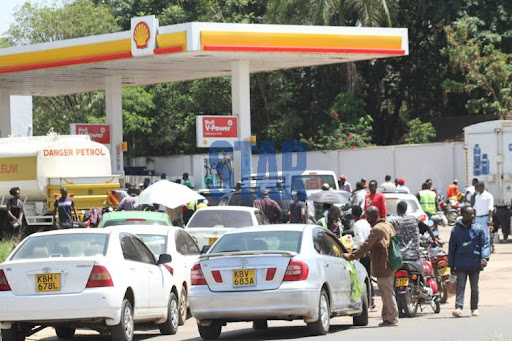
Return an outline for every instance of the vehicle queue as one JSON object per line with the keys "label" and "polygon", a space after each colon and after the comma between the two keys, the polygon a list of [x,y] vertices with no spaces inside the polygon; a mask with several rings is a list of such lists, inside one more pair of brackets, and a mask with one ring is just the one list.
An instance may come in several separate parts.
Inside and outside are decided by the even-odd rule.
{"label": "vehicle queue", "polygon": [[[59,338],[73,337],[76,328],[89,328],[110,333],[115,341],[132,341],[135,324],[153,322],[163,334],[174,334],[186,319],[188,306],[197,321],[200,335],[205,339],[218,339],[225,323],[239,321],[252,321],[255,329],[266,329],[268,320],[278,319],[287,320],[302,319],[314,335],[328,333],[330,317],[342,315],[353,316],[354,325],[367,325],[372,283],[369,273],[358,261],[350,262],[342,258],[348,249],[335,233],[314,224],[285,224],[268,226],[268,220],[259,209],[237,206],[205,208],[195,211],[185,229],[170,226],[169,219],[158,219],[153,212],[130,213],[116,212],[106,215],[100,229],[89,230],[73,229],[33,234],[24,240],[0,267],[0,296],[6,304],[0,311],[0,324],[4,341],[20,341],[42,327],[53,326]],[[398,200],[409,200],[410,213],[422,220],[427,218],[414,195],[393,191],[385,195],[392,212]],[[317,180],[310,174],[304,182],[310,194],[315,193],[316,182],[320,183],[325,177]],[[319,212],[317,203],[311,202],[314,222]],[[26,315],[34,305],[49,307]],[[346,212],[351,206],[342,202],[330,204],[343,206]],[[61,316],[54,311],[74,311]],[[350,230],[350,223],[342,229]]]}

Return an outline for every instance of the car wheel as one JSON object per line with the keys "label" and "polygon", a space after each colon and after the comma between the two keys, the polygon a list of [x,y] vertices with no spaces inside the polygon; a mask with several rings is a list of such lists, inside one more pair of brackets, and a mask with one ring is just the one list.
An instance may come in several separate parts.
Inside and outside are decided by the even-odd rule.
{"label": "car wheel", "polygon": [[112,327],[111,330],[112,341],[132,341],[133,338],[134,328],[133,310],[130,301],[124,298],[121,308],[121,319],[119,324]]}
{"label": "car wheel", "polygon": [[201,337],[205,340],[218,340],[221,333],[222,325],[219,323],[214,321],[208,326],[202,326],[198,325],[198,330]]}
{"label": "car wheel", "polygon": [[2,341],[23,341],[25,340],[25,336],[17,327],[14,323],[10,329],[2,329],[1,332]]}
{"label": "car wheel", "polygon": [[257,320],[253,321],[253,329],[258,330],[263,330],[268,328],[268,324],[267,320]]}
{"label": "car wheel", "polygon": [[358,316],[353,316],[353,325],[356,326],[364,326],[368,325],[369,321],[369,312],[368,295],[366,290],[364,290],[362,294],[362,311],[360,315]]}
{"label": "car wheel", "polygon": [[329,299],[325,289],[322,289],[319,300],[318,315],[318,320],[312,323],[308,323],[308,327],[313,335],[326,335],[330,328],[330,310]]}
{"label": "car wheel", "polygon": [[55,327],[55,332],[59,339],[68,339],[73,338],[76,329],[75,328],[59,327]]}
{"label": "car wheel", "polygon": [[188,298],[187,290],[185,286],[183,286],[181,290],[180,296],[179,299],[179,325],[184,325],[187,319],[187,296]]}
{"label": "car wheel", "polygon": [[168,313],[166,322],[162,324],[158,325],[162,335],[173,335],[177,333],[179,322],[179,313],[178,302],[177,298],[175,294],[171,292],[169,301],[168,306]]}

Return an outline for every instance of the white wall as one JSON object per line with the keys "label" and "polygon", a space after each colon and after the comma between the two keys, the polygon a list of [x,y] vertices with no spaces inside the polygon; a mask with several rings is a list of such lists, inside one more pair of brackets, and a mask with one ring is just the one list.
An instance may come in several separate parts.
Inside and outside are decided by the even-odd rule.
{"label": "white wall", "polygon": [[[463,142],[455,142],[451,143],[439,143],[415,145],[401,145],[364,148],[353,150],[314,151],[307,153],[307,169],[316,169],[333,170],[337,175],[345,174],[353,186],[364,176],[368,181],[375,179],[380,183],[384,181],[384,176],[388,174],[395,178],[404,178],[408,187],[414,192],[420,189],[422,183],[428,178],[432,179],[435,187],[443,194],[450,183],[455,179],[459,179],[459,189],[465,187],[465,160]],[[204,159],[208,158],[208,154],[156,157],[151,158],[152,162],[146,163],[146,158],[141,157],[132,160],[132,166],[144,166],[148,169],[155,170],[157,174],[166,173],[169,178],[188,172],[194,179],[196,188],[203,187],[198,184],[204,176]],[[276,154],[278,170],[282,169],[282,154]],[[259,155],[253,155],[253,170],[257,171]],[[235,168],[237,164],[235,159]]]}

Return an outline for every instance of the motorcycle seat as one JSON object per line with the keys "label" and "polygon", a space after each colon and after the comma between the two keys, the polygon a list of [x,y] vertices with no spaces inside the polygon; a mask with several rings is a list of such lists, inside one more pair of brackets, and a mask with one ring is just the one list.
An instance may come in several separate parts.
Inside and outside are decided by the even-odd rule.
{"label": "motorcycle seat", "polygon": [[422,274],[423,270],[423,264],[420,262],[422,261],[404,261],[402,267],[399,269],[404,270],[405,270],[411,273]]}

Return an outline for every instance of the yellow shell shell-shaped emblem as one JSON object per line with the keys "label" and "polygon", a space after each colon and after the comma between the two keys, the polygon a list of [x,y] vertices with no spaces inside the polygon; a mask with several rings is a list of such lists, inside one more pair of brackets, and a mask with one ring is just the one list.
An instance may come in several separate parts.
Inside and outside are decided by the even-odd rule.
{"label": "yellow shell shell-shaped emblem", "polygon": [[150,37],[150,31],[148,25],[144,22],[139,22],[134,29],[133,38],[138,49],[147,48],[147,43]]}

